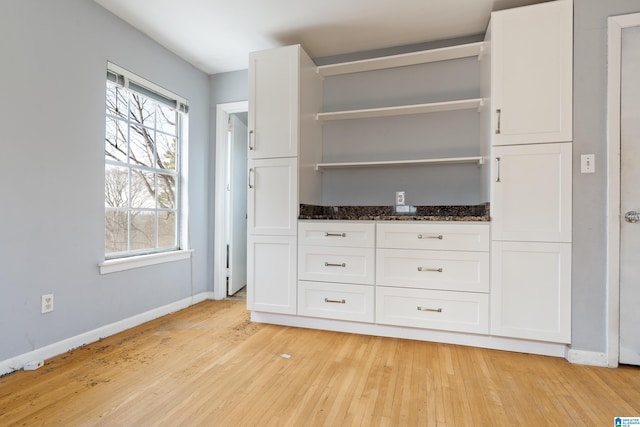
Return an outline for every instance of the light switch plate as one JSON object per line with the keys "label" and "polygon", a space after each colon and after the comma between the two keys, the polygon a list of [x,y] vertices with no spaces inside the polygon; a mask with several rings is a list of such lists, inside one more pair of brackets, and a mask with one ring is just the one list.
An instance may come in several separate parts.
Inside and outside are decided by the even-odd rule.
{"label": "light switch plate", "polygon": [[585,154],[581,155],[581,173],[595,173],[595,155],[593,154]]}

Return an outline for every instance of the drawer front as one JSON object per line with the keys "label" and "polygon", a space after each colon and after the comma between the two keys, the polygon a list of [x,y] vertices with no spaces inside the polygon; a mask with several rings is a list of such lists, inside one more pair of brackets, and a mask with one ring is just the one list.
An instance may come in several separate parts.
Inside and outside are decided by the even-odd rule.
{"label": "drawer front", "polygon": [[374,284],[375,263],[375,250],[371,248],[351,248],[316,246],[299,246],[298,259],[298,279],[305,280],[363,284],[370,285]]}
{"label": "drawer front", "polygon": [[489,254],[484,252],[440,251],[387,249],[378,249],[376,253],[376,284],[388,286],[474,292],[489,292],[490,282],[490,269]]}
{"label": "drawer front", "polygon": [[383,324],[463,332],[484,334],[488,334],[488,295],[475,293],[438,291],[384,287],[376,286],[376,322]]}
{"label": "drawer front", "polygon": [[409,223],[377,223],[377,247],[384,248],[411,249],[447,250],[478,251],[489,251],[490,241],[490,233],[489,224],[479,224],[461,223],[455,224],[438,222],[425,224]]}
{"label": "drawer front", "polygon": [[345,320],[368,322],[374,322],[374,286],[341,284],[322,282],[312,282],[298,281],[298,315]]}
{"label": "drawer front", "polygon": [[315,222],[299,222],[298,228],[299,244],[304,245],[336,246],[345,247],[360,247],[373,248],[375,244],[375,223],[369,223],[347,222],[327,221],[319,221]]}

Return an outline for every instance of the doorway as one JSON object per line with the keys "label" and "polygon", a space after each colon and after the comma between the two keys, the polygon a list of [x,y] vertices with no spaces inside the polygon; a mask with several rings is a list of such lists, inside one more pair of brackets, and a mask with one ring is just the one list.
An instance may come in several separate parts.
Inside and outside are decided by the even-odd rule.
{"label": "doorway", "polygon": [[637,332],[637,326],[640,322],[640,312],[636,309],[640,303],[640,218],[633,213],[640,212],[640,192],[637,185],[640,175],[637,171],[640,163],[640,148],[638,144],[640,127],[640,13],[609,17],[608,76],[608,216],[607,232],[608,238],[607,255],[608,275],[607,280],[608,318],[607,341],[607,361],[609,366],[615,366],[619,363],[640,365],[640,337]]}
{"label": "doorway", "polygon": [[214,299],[222,299],[235,295],[242,294],[246,286],[246,273],[247,175],[247,121],[248,103],[244,101],[217,105],[216,112],[215,214],[214,257]]}

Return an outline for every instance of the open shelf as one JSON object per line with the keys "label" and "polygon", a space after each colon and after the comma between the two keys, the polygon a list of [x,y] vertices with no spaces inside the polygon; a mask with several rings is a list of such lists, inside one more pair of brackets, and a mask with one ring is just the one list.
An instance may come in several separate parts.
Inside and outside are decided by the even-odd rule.
{"label": "open shelf", "polygon": [[378,167],[401,166],[431,165],[440,164],[452,164],[477,163],[481,166],[484,162],[484,157],[480,156],[476,156],[472,157],[459,157],[449,158],[427,159],[402,160],[392,161],[381,161],[359,162],[326,163],[320,163],[316,164],[316,170],[321,171],[325,169],[348,168],[363,168]]}
{"label": "open shelf", "polygon": [[317,120],[341,120],[380,117],[416,114],[444,111],[449,111],[467,109],[480,109],[484,103],[481,98],[471,99],[431,103],[366,109],[353,110],[319,113],[315,116]]}
{"label": "open shelf", "polygon": [[396,55],[375,58],[341,63],[321,66],[317,67],[317,73],[323,76],[330,76],[399,67],[466,57],[479,56],[482,51],[483,42],[476,42],[467,44]]}

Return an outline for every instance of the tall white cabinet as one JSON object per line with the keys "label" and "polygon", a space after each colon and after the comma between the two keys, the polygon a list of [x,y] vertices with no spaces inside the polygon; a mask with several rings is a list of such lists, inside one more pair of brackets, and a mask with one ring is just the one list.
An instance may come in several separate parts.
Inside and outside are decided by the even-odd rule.
{"label": "tall white cabinet", "polygon": [[309,179],[304,187],[304,193],[300,192],[299,178],[305,169],[299,165],[318,160],[312,157],[313,150],[302,150],[300,141],[304,138],[307,144],[312,145],[318,141],[320,136],[317,126],[304,119],[306,110],[317,111],[319,102],[313,98],[317,91],[305,89],[304,94],[300,90],[301,86],[312,88],[316,87],[315,65],[299,45],[251,53],[250,57],[249,84],[248,201],[247,305],[250,310],[287,314],[296,314],[297,281],[297,220],[300,200],[308,203],[317,202],[320,193],[318,180]]}
{"label": "tall white cabinet", "polygon": [[572,96],[572,0],[560,0],[492,13],[490,25],[491,79],[490,92],[492,117],[489,137],[492,144],[492,182],[491,187],[492,247],[491,335],[502,336],[568,344],[571,340],[571,312],[572,130],[571,122]]}

